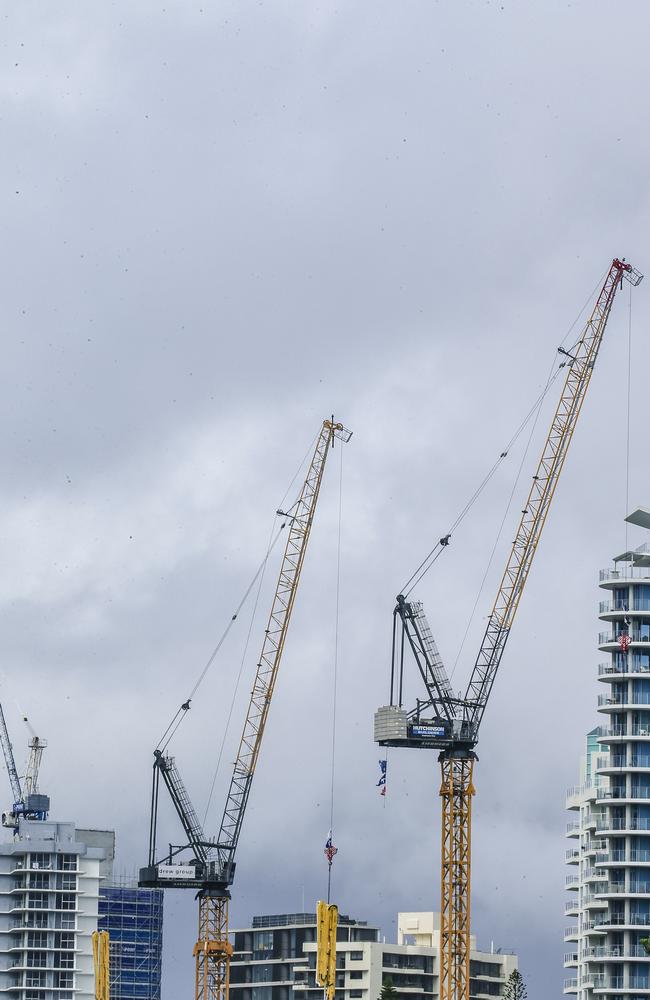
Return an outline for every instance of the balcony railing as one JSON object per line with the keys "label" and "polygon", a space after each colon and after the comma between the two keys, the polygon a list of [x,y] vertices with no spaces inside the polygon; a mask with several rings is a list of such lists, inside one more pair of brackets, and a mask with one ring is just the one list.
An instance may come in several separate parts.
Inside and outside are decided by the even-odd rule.
{"label": "balcony railing", "polygon": [[630,694],[623,694],[609,695],[603,694],[599,695],[597,703],[599,707],[607,705],[645,705],[650,704],[650,691],[634,692]]}
{"label": "balcony railing", "polygon": [[648,580],[649,578],[646,569],[633,567],[631,564],[627,564],[623,570],[605,569],[599,571],[599,582],[603,582],[620,581],[628,579],[641,580]]}
{"label": "balcony railing", "polygon": [[603,818],[603,823],[598,825],[598,829],[605,832],[618,831],[623,831],[650,830],[650,818],[646,817],[634,818],[622,818],[616,817],[606,822]]}
{"label": "balcony railing", "polygon": [[650,599],[646,598],[635,598],[631,602],[619,599],[599,602],[599,614],[614,612],[643,612],[650,611]]}
{"label": "balcony railing", "polygon": [[599,738],[632,736],[637,737],[650,737],[650,725],[644,725],[634,724],[628,728],[624,725],[618,725],[607,727],[597,727],[596,734]]}

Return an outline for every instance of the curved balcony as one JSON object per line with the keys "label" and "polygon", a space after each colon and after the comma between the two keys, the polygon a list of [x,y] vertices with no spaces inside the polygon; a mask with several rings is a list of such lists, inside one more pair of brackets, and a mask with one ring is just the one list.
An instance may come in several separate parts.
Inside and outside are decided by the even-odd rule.
{"label": "curved balcony", "polygon": [[650,800],[650,787],[635,788],[628,789],[617,788],[611,789],[600,789],[598,795],[598,804],[602,805],[610,803],[613,801],[620,805],[629,803],[634,804],[647,804]]}
{"label": "curved balcony", "polygon": [[621,569],[604,569],[599,571],[599,585],[601,589],[608,590],[614,589],[618,587],[643,582],[650,583],[650,577],[646,568],[640,567],[635,568],[629,565]]}
{"label": "curved balcony", "polygon": [[650,691],[646,692],[645,691],[634,694],[616,695],[611,695],[602,694],[598,696],[597,711],[607,713],[617,713],[640,708],[645,710],[650,704]]}
{"label": "curved balcony", "polygon": [[[583,893],[583,907],[589,909],[607,907],[608,904],[604,898],[602,898],[604,891],[604,886],[598,890],[598,893]],[[565,908],[565,915],[571,912]]]}
{"label": "curved balcony", "polygon": [[595,893],[599,898],[610,897],[621,897],[650,898],[650,884],[642,883],[630,883],[627,887],[625,883],[614,883],[610,882],[595,889]]}
{"label": "curved balcony", "polygon": [[650,726],[646,725],[631,725],[621,724],[607,727],[601,726],[597,728],[597,738],[599,743],[615,744],[618,742],[628,740],[632,738],[643,741],[650,738]]}
{"label": "curved balcony", "polygon": [[639,818],[605,819],[597,825],[596,836],[601,837],[624,836],[628,834],[650,835],[650,818]]}
{"label": "curved balcony", "polygon": [[633,754],[628,755],[611,753],[609,760],[606,765],[596,767],[597,773],[604,776],[611,775],[619,775],[622,771],[633,773],[646,773],[650,772],[650,759]]}
{"label": "curved balcony", "polygon": [[[625,633],[629,636],[630,641],[627,649],[640,651],[644,650],[647,651],[650,646],[650,635],[645,631],[641,631],[638,629],[632,628]],[[609,632],[602,632],[598,634],[598,646],[601,651],[608,652],[616,652],[621,650],[620,639],[620,634]]]}
{"label": "curved balcony", "polygon": [[564,942],[567,943],[576,941],[577,942],[579,934],[579,929],[577,926],[573,926],[564,929]]}

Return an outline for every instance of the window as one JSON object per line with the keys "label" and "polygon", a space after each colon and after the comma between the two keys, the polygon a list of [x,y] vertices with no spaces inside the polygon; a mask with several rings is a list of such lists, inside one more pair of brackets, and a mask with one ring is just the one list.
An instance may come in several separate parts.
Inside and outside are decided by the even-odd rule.
{"label": "window", "polygon": [[43,971],[27,971],[25,975],[25,983],[26,987],[45,987],[46,983],[46,973]]}
{"label": "window", "polygon": [[47,948],[47,932],[39,931],[29,931],[27,937],[27,948]]}
{"label": "window", "polygon": [[32,913],[27,915],[26,926],[31,927],[48,927],[48,917],[47,913]]}
{"label": "window", "polygon": [[350,979],[362,979],[363,977],[363,973],[360,969],[356,971],[351,971],[349,974]]}
{"label": "window", "polygon": [[27,952],[26,965],[30,968],[45,968],[47,965],[47,952],[42,951]]}
{"label": "window", "polygon": [[51,861],[52,861],[50,854],[42,853],[32,853],[30,856],[30,860],[29,867],[35,869],[51,869],[52,865]]}
{"label": "window", "polygon": [[29,877],[29,888],[38,889],[49,889],[50,885],[50,878],[49,873],[32,873]]}
{"label": "window", "polygon": [[28,895],[28,908],[33,909],[46,909],[48,905],[48,894],[39,892],[30,892]]}
{"label": "window", "polygon": [[36,990],[29,990],[26,992],[26,996],[25,1000],[45,1000],[45,992]]}
{"label": "window", "polygon": [[363,961],[363,951],[350,951],[349,956],[351,961]]}
{"label": "window", "polygon": [[76,898],[74,894],[70,893],[61,893],[57,895],[57,909],[68,910],[74,910],[76,907]]}
{"label": "window", "polygon": [[70,854],[62,854],[59,867],[66,871],[78,871],[78,859],[76,855]]}
{"label": "window", "polygon": [[253,936],[253,952],[268,952],[273,950],[273,931],[256,931]]}
{"label": "window", "polygon": [[54,974],[54,986],[60,988],[67,988],[71,989],[74,985],[73,980],[74,976],[72,972],[60,972]]}
{"label": "window", "polygon": [[59,933],[55,934],[54,943],[54,947],[58,949],[74,949],[75,945],[75,937],[74,933],[64,932],[66,933]]}
{"label": "window", "polygon": [[74,953],[70,952],[63,952],[54,955],[54,967],[61,969],[74,969]]}
{"label": "window", "polygon": [[350,998],[361,998],[363,994],[363,991],[359,989],[353,989],[349,991],[349,994]]}
{"label": "window", "polygon": [[57,914],[57,919],[56,928],[69,929],[74,930],[76,925],[76,916],[73,910],[73,912]]}

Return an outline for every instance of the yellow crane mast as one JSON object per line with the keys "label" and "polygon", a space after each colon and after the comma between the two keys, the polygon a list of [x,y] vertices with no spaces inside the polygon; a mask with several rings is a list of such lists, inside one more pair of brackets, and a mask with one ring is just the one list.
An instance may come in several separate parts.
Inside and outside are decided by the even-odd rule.
{"label": "yellow crane mast", "polygon": [[[318,499],[327,456],[336,439],[348,442],[352,434],[332,419],[323,422],[300,494],[288,512],[278,512],[287,517],[289,530],[244,724],[219,831],[215,838],[207,839],[177,770],[174,759],[158,749],[154,753],[154,771],[148,866],[140,871],[140,885],[195,889],[199,902],[198,936],[195,948],[195,1000],[228,1000],[232,948],[228,936],[228,907],[235,870],[235,855],[284,647]],[[167,855],[158,860],[156,849],[158,795],[160,775],[167,787],[187,838],[185,843],[177,847],[171,846]],[[189,852],[190,858],[185,864],[178,864],[178,857]],[[187,701],[179,711],[190,707]]]}
{"label": "yellow crane mast", "polygon": [[[561,396],[536,470],[489,619],[464,697],[455,698],[421,604],[398,595],[394,621],[401,624],[401,638],[394,627],[390,705],[379,709],[375,717],[375,739],[383,746],[404,746],[440,750],[442,818],[440,1000],[470,1000],[470,918],[472,797],[475,793],[473,772],[479,729],[575,429],[590,382],[617,288],[621,287],[624,278],[636,287],[643,276],[623,260],[614,258],[591,315],[572,352],[561,350],[567,370]],[[427,697],[408,713],[402,706],[405,637],[414,656],[427,691]],[[442,548],[449,543],[449,535],[439,541]]]}

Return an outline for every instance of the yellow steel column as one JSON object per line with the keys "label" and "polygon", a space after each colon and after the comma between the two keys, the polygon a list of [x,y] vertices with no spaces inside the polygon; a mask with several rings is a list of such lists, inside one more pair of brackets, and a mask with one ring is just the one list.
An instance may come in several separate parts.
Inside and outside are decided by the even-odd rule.
{"label": "yellow steel column", "polygon": [[440,933],[440,1000],[469,1000],[471,844],[471,808],[474,791],[473,780],[473,757],[441,757],[442,779],[440,793],[442,800],[441,928]]}
{"label": "yellow steel column", "polygon": [[199,899],[199,918],[198,939],[193,951],[196,961],[195,994],[196,1000],[229,1000],[229,984],[230,962],[233,950],[228,938],[228,897],[203,895]]}

